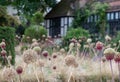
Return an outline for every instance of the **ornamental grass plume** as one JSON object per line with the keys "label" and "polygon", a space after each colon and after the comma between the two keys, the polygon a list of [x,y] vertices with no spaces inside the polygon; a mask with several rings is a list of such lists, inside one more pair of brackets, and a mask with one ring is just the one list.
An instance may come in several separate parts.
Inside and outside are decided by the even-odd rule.
{"label": "ornamental grass plume", "polygon": [[23,58],[24,62],[28,64],[31,63],[35,62],[38,58],[38,57],[37,53],[33,50],[31,49],[29,49],[23,52]]}
{"label": "ornamental grass plume", "polygon": [[4,79],[5,80],[9,82],[13,82],[14,77],[15,79],[16,73],[16,72],[12,67],[8,68],[5,67],[3,70],[2,75]]}
{"label": "ornamental grass plume", "polygon": [[110,61],[110,65],[112,76],[112,82],[114,82],[114,77],[112,65],[112,58],[113,60],[116,53],[116,51],[115,50],[111,48],[108,48],[104,50],[104,54],[106,58],[106,59]]}

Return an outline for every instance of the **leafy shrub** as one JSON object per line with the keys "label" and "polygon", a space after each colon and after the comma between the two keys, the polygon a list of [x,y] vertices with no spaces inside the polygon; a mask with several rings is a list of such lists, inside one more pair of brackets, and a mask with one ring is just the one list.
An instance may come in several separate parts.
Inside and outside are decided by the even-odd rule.
{"label": "leafy shrub", "polygon": [[118,51],[120,52],[120,45],[119,47],[120,41],[120,31],[118,31],[116,37],[113,37],[112,41],[111,45],[112,44],[113,47],[114,45],[115,43],[118,47]]}
{"label": "leafy shrub", "polygon": [[73,29],[75,28],[73,28],[69,29],[65,37],[64,38],[63,43],[64,41],[63,45],[68,45],[71,38],[72,39],[73,38],[78,39],[84,37],[89,37],[90,35],[88,31],[80,27],[78,28]]}
{"label": "leafy shrub", "polygon": [[47,35],[47,31],[44,27],[36,25],[32,26],[26,29],[25,32],[25,40],[28,35],[30,38],[30,42],[33,38],[40,39],[42,38],[42,35]]}
{"label": "leafy shrub", "polygon": [[44,21],[43,15],[44,14],[39,11],[37,11],[33,16],[32,21],[37,24],[39,25],[40,23]]}
{"label": "leafy shrub", "polygon": [[[14,45],[15,33],[15,29],[14,29],[10,27],[0,27],[0,42],[2,42],[2,39],[5,39],[6,46],[7,56],[9,55],[13,56],[12,57],[11,63],[14,64],[15,62],[15,52]],[[4,63],[2,58],[1,58],[3,63]]]}

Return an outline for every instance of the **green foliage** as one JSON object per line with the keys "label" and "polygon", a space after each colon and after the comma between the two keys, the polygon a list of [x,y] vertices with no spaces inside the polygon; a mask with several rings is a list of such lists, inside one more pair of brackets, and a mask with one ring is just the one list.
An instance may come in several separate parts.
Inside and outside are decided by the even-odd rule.
{"label": "green foliage", "polygon": [[33,16],[32,18],[33,22],[37,24],[37,25],[41,25],[39,24],[42,23],[44,20],[43,15],[44,14],[39,11],[37,11]]}
{"label": "green foliage", "polygon": [[75,18],[73,22],[72,27],[76,28],[77,27],[81,27],[82,25],[87,19],[91,14],[92,16],[91,8],[92,10],[91,6],[94,2],[94,0],[90,0],[92,1],[88,1],[85,5],[85,6],[77,9],[74,14],[75,16]]}
{"label": "green foliage", "polygon": [[7,55],[11,55],[12,57],[11,63],[14,64],[15,62],[15,52],[14,45],[15,33],[15,29],[14,29],[10,27],[0,27],[0,42],[3,40],[1,39],[5,39],[6,45],[6,47]]}
{"label": "green foliage", "polygon": [[[18,11],[20,11],[27,16],[28,14],[28,16],[32,16],[35,12],[39,10],[40,11],[45,12],[48,7],[54,7],[52,6],[56,4],[56,2],[55,4],[56,0],[13,0],[13,5],[15,6]],[[17,13],[20,14],[20,12]]]}
{"label": "green foliage", "polygon": [[40,39],[42,38],[42,35],[47,35],[47,31],[44,27],[36,25],[35,25],[33,26],[32,26],[26,29],[25,32],[25,39],[28,35],[30,38],[30,42],[33,38]]}
{"label": "green foliage", "polygon": [[17,20],[18,19],[12,16],[7,14],[6,7],[0,5],[0,26],[8,26],[12,27],[10,26],[15,27],[19,25],[19,21]]}
{"label": "green foliage", "polygon": [[99,18],[97,22],[96,22],[98,27],[100,31],[101,37],[104,37],[105,35],[105,30],[107,26],[107,20],[106,15],[106,11],[108,8],[108,4],[106,3],[95,2],[92,6],[93,10],[93,14],[95,14],[99,16]]}
{"label": "green foliage", "polygon": [[[88,4],[87,2],[85,6],[77,10],[76,9],[75,15],[75,19],[74,19],[72,27],[74,27],[74,28],[82,26],[82,24],[84,24],[86,20],[87,22],[88,17],[92,15],[96,15],[99,16],[99,20],[96,20],[98,21],[94,23],[96,23],[96,27],[99,31],[102,37],[104,37],[105,33],[105,29],[107,24],[106,21],[106,11],[108,7],[108,4],[106,3],[97,2],[93,0],[92,2],[91,0],[90,4],[88,1]],[[90,30],[94,29],[91,27],[90,27],[91,29]]]}
{"label": "green foliage", "polygon": [[76,28],[72,28],[69,30],[68,31],[65,37],[64,38],[64,45],[68,45],[71,38],[72,40],[72,38],[79,39],[85,37],[86,37],[86,38],[90,36],[89,32],[86,30],[80,27]]}
{"label": "green foliage", "polygon": [[116,43],[118,43],[120,40],[120,31],[118,31],[117,34],[117,36],[113,38],[113,42]]}

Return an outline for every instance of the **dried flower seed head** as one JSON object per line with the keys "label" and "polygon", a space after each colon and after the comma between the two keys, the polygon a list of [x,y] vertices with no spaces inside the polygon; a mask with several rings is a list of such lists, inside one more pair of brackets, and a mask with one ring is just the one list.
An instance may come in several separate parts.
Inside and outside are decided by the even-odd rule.
{"label": "dried flower seed head", "polygon": [[102,57],[102,61],[103,63],[106,62],[106,58],[104,57]]}
{"label": "dried flower seed head", "polygon": [[8,56],[8,60],[11,61],[12,60],[12,56]]}
{"label": "dried flower seed head", "polygon": [[5,42],[2,41],[0,44],[0,47],[3,49],[5,49],[6,45]]}
{"label": "dried flower seed head", "polygon": [[73,42],[69,44],[69,47],[70,49],[74,47],[74,43]]}
{"label": "dried flower seed head", "polygon": [[72,55],[67,55],[65,58],[65,62],[67,66],[71,66],[75,64],[73,63],[77,62],[75,61],[75,57]]}
{"label": "dried flower seed head", "polygon": [[37,42],[33,42],[31,46],[34,47],[39,46],[39,43]]}
{"label": "dried flower seed head", "polygon": [[2,50],[1,52],[1,56],[4,56],[4,58],[7,54],[6,50]]}
{"label": "dried flower seed head", "polygon": [[91,43],[92,41],[91,37],[90,39],[89,37],[87,40],[87,43]]}
{"label": "dried flower seed head", "polygon": [[119,53],[115,55],[114,58],[115,62],[119,63],[120,61],[120,53]]}
{"label": "dried flower seed head", "polygon": [[45,58],[46,57],[49,55],[48,51],[43,51],[42,54]]}
{"label": "dried flower seed head", "polygon": [[37,46],[32,49],[38,53],[42,52],[41,51],[41,48],[38,46]]}
{"label": "dried flower seed head", "polygon": [[38,42],[37,41],[36,39],[32,39],[33,44],[34,42]]}
{"label": "dried flower seed head", "polygon": [[56,66],[53,66],[53,70],[56,70]]}
{"label": "dried flower seed head", "polygon": [[2,74],[3,78],[8,81],[12,80],[14,77],[15,79],[16,71],[12,68],[4,68]]}
{"label": "dried flower seed head", "polygon": [[29,49],[25,51],[24,50],[23,57],[24,62],[28,64],[36,61],[38,57],[37,53],[33,50],[31,49]]}
{"label": "dried flower seed head", "polygon": [[65,49],[63,48],[61,49],[60,50],[61,53],[65,53]]}
{"label": "dried flower seed head", "polygon": [[57,58],[57,53],[53,53],[52,55],[53,59]]}
{"label": "dried flower seed head", "polygon": [[71,43],[77,43],[77,40],[74,38],[72,38]]}
{"label": "dried flower seed head", "polygon": [[18,75],[22,74],[23,70],[22,66],[18,66],[16,69],[16,71]]}
{"label": "dried flower seed head", "polygon": [[111,41],[111,37],[108,35],[106,35],[105,38],[106,41]]}
{"label": "dried flower seed head", "polygon": [[45,36],[47,35],[42,35],[43,38],[47,37]]}
{"label": "dried flower seed head", "polygon": [[115,54],[116,54],[115,50],[111,48],[108,48],[104,50],[104,54],[107,60],[112,60],[113,59]]}
{"label": "dried flower seed head", "polygon": [[99,41],[96,43],[96,49],[98,50],[102,50],[103,48],[103,43]]}

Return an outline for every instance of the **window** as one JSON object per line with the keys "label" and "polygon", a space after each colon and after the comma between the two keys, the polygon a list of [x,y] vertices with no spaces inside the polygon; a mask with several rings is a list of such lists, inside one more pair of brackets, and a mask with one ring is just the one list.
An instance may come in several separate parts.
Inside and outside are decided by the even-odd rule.
{"label": "window", "polygon": [[111,13],[111,20],[115,19],[114,18],[114,13]]}
{"label": "window", "polygon": [[110,13],[107,13],[107,20],[110,20]]}
{"label": "window", "polygon": [[118,12],[115,12],[115,19],[118,19],[119,17]]}

